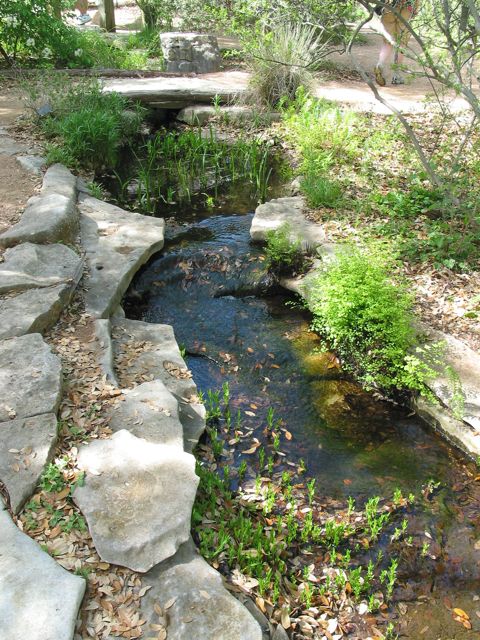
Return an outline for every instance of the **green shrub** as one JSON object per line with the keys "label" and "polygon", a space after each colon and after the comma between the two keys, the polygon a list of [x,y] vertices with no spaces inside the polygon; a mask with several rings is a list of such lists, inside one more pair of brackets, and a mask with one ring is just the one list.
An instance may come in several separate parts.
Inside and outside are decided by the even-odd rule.
{"label": "green shrub", "polygon": [[385,248],[362,251],[352,246],[343,249],[332,262],[311,280],[308,295],[308,305],[314,316],[312,324],[314,330],[321,334],[340,355],[346,367],[353,371],[367,388],[378,387],[387,391],[395,389],[409,389],[428,394],[424,383],[433,372],[430,366],[422,362],[417,351],[418,339],[413,326],[414,317],[412,312],[413,298],[404,284],[395,281],[392,274],[393,264],[386,256]]}
{"label": "green shrub", "polygon": [[63,78],[63,82],[56,77],[50,86],[47,81],[39,92],[34,88],[30,91],[31,105],[47,102],[52,110],[52,114],[39,122],[46,136],[52,140],[48,148],[48,159],[67,161],[67,165],[80,164],[84,167],[97,171],[103,168],[112,168],[116,166],[121,146],[137,135],[141,126],[145,111],[139,107],[132,107],[124,97],[115,93],[104,93],[97,79],[87,79],[72,85],[70,80]]}
{"label": "green shrub", "polygon": [[267,232],[266,239],[266,265],[268,269],[277,275],[282,275],[299,273],[303,271],[305,266],[305,258],[302,252],[300,239],[292,239],[292,232],[291,227],[287,222],[278,229]]}
{"label": "green shrub", "polygon": [[308,205],[313,208],[321,207],[334,208],[338,207],[342,200],[343,189],[340,183],[331,181],[327,177],[311,172],[309,172],[301,181],[300,188],[301,192],[305,195]]}

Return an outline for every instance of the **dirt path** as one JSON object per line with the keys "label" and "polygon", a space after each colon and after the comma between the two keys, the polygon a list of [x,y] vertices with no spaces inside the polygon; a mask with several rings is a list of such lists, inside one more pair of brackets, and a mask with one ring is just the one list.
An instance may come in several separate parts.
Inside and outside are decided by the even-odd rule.
{"label": "dirt path", "polygon": [[[40,179],[22,168],[15,157],[0,152],[0,233],[4,231],[17,222],[28,200],[34,193]],[[0,94],[0,132],[5,132],[24,111],[24,106],[20,98],[19,91],[10,87],[2,86]]]}

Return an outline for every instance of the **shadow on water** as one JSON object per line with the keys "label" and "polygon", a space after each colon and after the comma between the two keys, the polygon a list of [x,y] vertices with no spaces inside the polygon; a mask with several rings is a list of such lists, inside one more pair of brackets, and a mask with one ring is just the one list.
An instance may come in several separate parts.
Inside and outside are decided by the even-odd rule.
{"label": "shadow on water", "polygon": [[[321,354],[319,338],[309,331],[309,314],[285,305],[289,298],[271,286],[261,251],[249,243],[249,229],[252,217],[247,203],[228,201],[221,216],[210,210],[187,216],[173,227],[165,249],[137,275],[124,302],[128,317],[173,325],[178,342],[185,347],[194,379],[203,391],[220,388],[224,380],[229,382],[235,411],[242,411],[242,425],[253,430],[252,435],[262,441],[267,411],[271,406],[294,438],[282,441],[281,451],[291,460],[304,459],[310,476],[315,477],[319,493],[341,499],[351,494],[361,501],[373,495],[391,495],[396,486],[421,498],[408,518],[413,550],[405,549],[406,569],[400,577],[399,599],[414,601],[419,594],[424,598],[411,603],[402,618],[405,637],[430,639],[479,638],[480,622],[475,614],[480,605],[475,599],[480,585],[480,551],[473,546],[480,537],[480,489],[473,467],[415,416],[387,403],[376,401],[339,372],[332,354]],[[474,630],[469,632],[452,618],[451,607],[464,608],[470,615]],[[437,559],[420,558],[419,548],[426,542],[430,547],[429,554]]]}

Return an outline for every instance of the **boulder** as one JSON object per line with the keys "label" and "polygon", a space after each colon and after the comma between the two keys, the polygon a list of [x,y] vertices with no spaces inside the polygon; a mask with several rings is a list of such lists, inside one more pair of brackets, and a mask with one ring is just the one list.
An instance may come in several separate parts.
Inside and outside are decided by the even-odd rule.
{"label": "boulder", "polygon": [[127,567],[138,572],[146,572],[154,566],[175,554],[178,548],[190,536],[190,517],[199,479],[195,473],[195,458],[175,446],[151,443],[136,437],[124,429],[116,433],[108,440],[99,440],[81,448],[78,457],[78,464],[86,473],[84,486],[76,488],[73,497],[86,519],[98,554],[105,561]]}
{"label": "boulder", "polygon": [[83,578],[69,574],[35,542],[16,527],[0,500],[0,616],[1,638],[8,640],[72,640],[79,610],[85,590],[86,583]]}
{"label": "boulder", "polygon": [[302,197],[296,196],[275,199],[258,206],[253,217],[250,232],[250,236],[254,242],[266,242],[268,232],[279,230],[283,225],[288,224],[290,228],[290,236],[292,241],[300,240],[303,251],[314,253],[317,248],[326,242],[326,237],[322,226],[309,221],[304,214],[306,207]]}
{"label": "boulder", "polygon": [[74,290],[74,282],[67,284],[28,290],[16,296],[7,298],[0,302],[0,340],[29,333],[43,333],[55,324],[64,308],[68,305]]}
{"label": "boulder", "polygon": [[194,33],[172,32],[160,33],[160,40],[167,71],[175,73],[190,73],[192,72],[201,74],[219,71],[222,58],[219,50],[217,38],[213,35]]}
{"label": "boulder", "polygon": [[98,360],[107,382],[117,387],[119,386],[114,367],[114,362],[113,347],[111,335],[111,323],[109,319],[97,319],[95,322],[95,329],[96,343],[98,354]]}
{"label": "boulder", "polygon": [[34,175],[41,176],[43,172],[43,168],[46,163],[46,159],[43,157],[35,155],[17,155],[16,158],[17,162],[25,169]]}
{"label": "boulder", "polygon": [[25,418],[45,414],[56,414],[61,398],[62,379],[60,358],[54,355],[40,334],[29,334],[23,336],[0,341],[0,423],[16,418]]}
{"label": "boulder", "polygon": [[85,249],[90,270],[86,295],[86,311],[96,318],[108,318],[119,304],[133,277],[138,270],[152,255],[164,246],[164,220],[125,211],[115,206],[89,196],[81,196],[80,200],[82,245]]}
{"label": "boulder", "polygon": [[444,405],[454,412],[457,418],[460,418],[474,429],[480,433],[480,355],[475,352],[459,340],[442,332],[429,330],[429,339],[445,344],[445,352],[441,357],[441,362],[437,368],[438,375],[433,379],[428,381],[428,386]]}
{"label": "boulder", "polygon": [[55,414],[45,414],[37,416],[0,423],[0,480],[5,486],[9,494],[11,510],[16,514],[32,494],[39,481],[45,466],[52,458],[55,444],[57,439],[57,420]]}
{"label": "boulder", "polygon": [[26,242],[42,243],[65,242],[73,242],[78,228],[78,214],[76,206],[76,178],[62,165],[54,165],[47,170],[40,195],[31,197],[19,222],[14,225],[0,236],[0,246],[9,247]]}
{"label": "boulder", "polygon": [[260,625],[246,608],[226,590],[221,576],[198,553],[191,539],[180,547],[175,556],[152,569],[143,579],[144,586],[151,586],[143,598],[141,606],[142,616],[147,620],[145,627],[147,632],[159,623],[159,611],[170,604],[164,614],[168,621],[167,630],[168,640],[183,640],[197,638],[204,640],[262,640],[263,636]]}
{"label": "boulder", "polygon": [[34,288],[48,287],[67,284],[73,287],[79,282],[83,272],[83,260],[71,249],[62,244],[40,245],[25,243],[6,250],[4,263],[0,265],[0,293],[19,292]]}

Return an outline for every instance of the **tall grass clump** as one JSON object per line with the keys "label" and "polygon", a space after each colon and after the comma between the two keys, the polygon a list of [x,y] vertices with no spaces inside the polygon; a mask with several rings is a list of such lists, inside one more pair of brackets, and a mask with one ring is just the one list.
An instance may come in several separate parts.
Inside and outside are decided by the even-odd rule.
{"label": "tall grass clump", "polygon": [[313,72],[323,57],[327,54],[329,49],[317,27],[301,23],[291,23],[287,22],[274,25],[268,32],[264,32],[254,42],[250,42],[247,46],[247,59],[251,74],[248,95],[250,101],[267,108],[275,108],[282,104],[288,104],[294,100],[298,89],[302,86],[309,90],[313,85],[314,77]]}
{"label": "tall grass clump", "polygon": [[425,364],[427,352],[422,352],[414,326],[413,297],[407,290],[406,285],[396,279],[393,274],[394,265],[384,248],[371,248],[364,251],[349,245],[337,254],[335,259],[313,277],[308,288],[308,305],[313,314],[312,328],[325,338],[331,347],[339,353],[346,367],[355,373],[360,381],[368,388],[376,387],[388,392],[396,389],[417,391],[429,395],[424,382],[433,374],[432,366]]}
{"label": "tall grass clump", "polygon": [[300,185],[300,190],[306,198],[308,205],[313,208],[321,207],[334,208],[340,205],[343,197],[343,190],[341,184],[330,179],[314,171],[310,171],[302,178]]}
{"label": "tall grass clump", "polygon": [[38,123],[43,132],[49,140],[47,160],[55,161],[61,158],[71,166],[79,165],[95,171],[114,168],[118,161],[120,148],[139,133],[145,112],[143,108],[131,105],[123,96],[115,93],[104,93],[98,79],[85,79],[73,84],[67,77],[63,77],[44,81],[41,86],[29,87],[29,106],[48,105],[49,114],[39,119]]}

